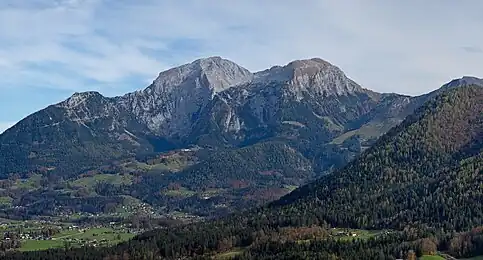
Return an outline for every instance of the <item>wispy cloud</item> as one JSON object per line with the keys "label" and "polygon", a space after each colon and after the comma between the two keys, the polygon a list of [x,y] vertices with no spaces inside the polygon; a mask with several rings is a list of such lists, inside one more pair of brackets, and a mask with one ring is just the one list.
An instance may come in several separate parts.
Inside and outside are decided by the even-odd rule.
{"label": "wispy cloud", "polygon": [[483,49],[479,47],[473,46],[464,46],[466,47],[462,47],[462,49],[469,53],[483,53]]}
{"label": "wispy cloud", "polygon": [[141,52],[143,47],[155,46],[144,38],[127,35],[115,38],[101,33],[110,29],[98,27],[97,24],[102,22],[100,14],[110,15],[104,9],[106,3],[99,1],[76,1],[36,1],[33,6],[11,7],[5,7],[0,10],[0,52],[3,81],[15,85],[34,85],[64,88],[81,89],[86,87],[84,83],[89,80],[95,83],[115,83],[133,75],[152,77],[160,69],[164,67],[160,61]]}
{"label": "wispy cloud", "polygon": [[462,2],[429,0],[425,1],[368,1],[358,0],[344,1],[328,0],[324,1],[310,0],[305,1],[267,0],[222,1],[212,0],[196,1],[158,0],[31,0],[27,1],[3,0],[0,4],[0,88],[15,92],[17,88],[58,89],[77,91],[95,89],[112,95],[146,86],[161,70],[205,56],[222,55],[252,70],[260,70],[276,64],[284,64],[291,60],[318,56],[339,66],[351,77],[365,87],[380,91],[418,94],[435,88],[454,77],[482,74],[483,62],[477,48],[460,46],[477,46],[483,42],[483,34],[478,33],[483,25],[483,18],[478,10],[483,10],[483,1],[471,0]]}

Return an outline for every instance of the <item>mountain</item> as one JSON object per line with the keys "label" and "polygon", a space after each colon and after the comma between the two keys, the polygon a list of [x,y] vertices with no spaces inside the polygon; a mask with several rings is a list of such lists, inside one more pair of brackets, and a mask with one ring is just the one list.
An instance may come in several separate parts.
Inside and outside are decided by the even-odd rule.
{"label": "mountain", "polygon": [[[146,89],[116,97],[105,97],[97,92],[76,93],[64,101],[50,106],[27,117],[0,135],[0,183],[5,190],[0,190],[0,195],[10,201],[0,215],[29,217],[37,215],[55,216],[75,212],[108,213],[114,204],[121,208],[127,195],[149,204],[162,214],[175,211],[199,215],[210,216],[256,205],[279,198],[299,186],[342,167],[374,143],[377,138],[399,123],[426,101],[439,95],[446,88],[418,97],[377,93],[363,88],[347,77],[341,69],[319,58],[293,61],[288,64],[253,73],[235,63],[219,57],[210,57],[164,71]],[[477,80],[466,77],[451,84],[452,86],[463,85]],[[91,183],[85,187],[77,183]],[[111,180],[127,180],[120,183]]]}
{"label": "mountain", "polygon": [[[256,205],[278,198],[308,181],[342,166],[370,145],[380,135],[401,121],[406,116],[401,112],[410,102],[410,97],[393,94],[380,94],[363,88],[349,78],[337,67],[319,58],[293,61],[288,64],[253,73],[234,63],[219,57],[210,57],[164,71],[145,89],[117,97],[105,97],[97,92],[76,93],[64,101],[50,106],[29,116],[0,135],[0,181],[6,188],[0,195],[6,198],[12,208],[0,214],[9,216],[56,215],[71,212],[82,212],[88,208],[104,214],[113,202],[120,208],[124,200],[120,196],[133,196],[159,209],[205,215],[217,214]],[[93,184],[81,192],[76,184],[89,178],[105,180],[122,179],[121,175],[133,180],[122,185],[103,182],[102,190]],[[23,190],[24,183],[32,183]],[[88,177],[94,173],[99,176]],[[182,152],[187,149],[193,152]]]}
{"label": "mountain", "polygon": [[300,188],[268,206],[243,212],[220,219],[147,232],[126,243],[100,251],[71,250],[65,252],[61,250],[17,256],[33,259],[40,256],[65,257],[81,256],[94,259],[125,256],[129,258],[156,257],[170,259],[207,259],[232,255],[240,259],[387,259],[404,258],[415,250],[418,255],[447,251],[462,256],[470,257],[481,253],[483,217],[483,208],[480,202],[483,197],[481,186],[483,182],[483,87],[471,85],[446,90],[434,98],[430,99],[400,124],[385,134],[372,146],[345,167]]}
{"label": "mountain", "polygon": [[[274,256],[282,252],[303,255],[296,259],[308,259],[308,252],[330,252],[344,259],[373,259],[381,252],[396,258],[399,250],[408,250],[420,242],[418,238],[429,236],[440,236],[442,242],[446,236],[456,231],[463,231],[483,225],[482,191],[483,171],[483,88],[476,86],[463,86],[445,92],[426,103],[397,126],[381,137],[374,145],[345,167],[298,189],[266,207],[247,211],[223,219],[144,234],[129,243],[113,249],[116,253],[125,252],[130,255],[136,255],[149,248],[162,256],[174,258],[189,254],[211,254],[225,250],[221,244],[229,248],[245,248],[246,252],[241,259],[253,259],[255,255]],[[375,232],[381,234],[370,240],[355,240],[347,244],[337,240],[331,240],[327,234],[315,233],[316,227],[326,229],[329,234],[332,227],[380,230]],[[282,254],[279,259],[293,259],[293,255]],[[291,243],[285,231],[296,237]],[[439,242],[442,249],[448,245]]]}
{"label": "mountain", "polygon": [[385,100],[384,96],[364,89],[346,77],[340,69],[320,59],[295,61],[283,67],[277,66],[265,71],[253,73],[230,61],[217,57],[211,57],[162,72],[150,86],[143,90],[112,98],[105,97],[97,92],[76,93],[63,102],[48,107],[27,117],[0,135],[0,176],[6,177],[13,174],[24,176],[30,172],[50,172],[71,177],[96,165],[141,153],[163,151],[194,145],[221,147],[234,147],[252,144],[265,139],[280,137],[287,139],[302,137],[325,143],[345,132],[346,125],[364,115],[381,102]]}
{"label": "mountain", "polygon": [[165,140],[176,136],[184,136],[189,131],[191,118],[209,102],[216,93],[233,84],[240,83],[251,78],[251,73],[231,62],[215,57],[208,59],[204,59],[176,68],[161,73],[151,86],[142,91],[127,94],[121,97],[107,98],[96,92],[76,93],[65,101],[42,110],[29,116],[0,136],[0,158],[3,167],[0,171],[2,176],[14,173],[24,174],[30,171],[37,171],[41,168],[63,175],[75,174],[90,166],[97,165],[112,159],[122,158],[140,152],[162,150],[176,147]]}

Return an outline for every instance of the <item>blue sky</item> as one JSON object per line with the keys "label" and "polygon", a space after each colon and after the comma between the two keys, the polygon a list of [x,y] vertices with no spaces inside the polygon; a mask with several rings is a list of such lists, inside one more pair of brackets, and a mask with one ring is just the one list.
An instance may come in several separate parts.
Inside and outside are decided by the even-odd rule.
{"label": "blue sky", "polygon": [[182,0],[1,0],[0,5],[0,131],[29,114],[46,106],[61,101],[77,91],[97,90],[110,97],[146,87],[162,70],[191,61],[197,58],[216,55],[232,60],[253,71],[303,58],[320,57],[342,68],[346,74],[364,87],[383,92],[396,92],[415,95],[430,91],[453,78],[469,75],[483,77],[483,15],[483,1],[477,0],[456,1],[450,0],[375,0],[371,1],[361,0],[306,0],[302,1],[282,0]]}

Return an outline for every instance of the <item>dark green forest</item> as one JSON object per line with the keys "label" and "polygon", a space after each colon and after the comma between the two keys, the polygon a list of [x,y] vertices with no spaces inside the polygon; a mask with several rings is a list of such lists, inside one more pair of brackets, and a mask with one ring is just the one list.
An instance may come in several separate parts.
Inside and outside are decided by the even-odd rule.
{"label": "dark green forest", "polygon": [[463,230],[481,224],[483,216],[481,185],[483,179],[482,170],[483,112],[483,95],[480,86],[471,88],[462,88],[439,97],[434,101],[428,103],[383,137],[370,149],[342,170],[332,175],[322,177],[317,181],[301,188],[286,196],[275,204],[294,204],[301,211],[311,208],[324,209],[321,213],[324,219],[333,225],[363,228],[378,228],[382,227],[399,229],[410,223],[425,223],[431,226],[452,230]]}

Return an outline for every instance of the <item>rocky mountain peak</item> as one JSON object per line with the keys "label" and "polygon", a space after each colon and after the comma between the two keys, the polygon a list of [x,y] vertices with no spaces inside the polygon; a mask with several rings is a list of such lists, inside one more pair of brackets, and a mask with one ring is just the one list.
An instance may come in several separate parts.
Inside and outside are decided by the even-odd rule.
{"label": "rocky mountain peak", "polygon": [[335,66],[320,58],[310,58],[312,59],[307,59],[297,60],[293,61],[286,65],[286,67],[294,69],[298,69],[300,70],[307,69],[312,70],[325,68],[333,66]]}
{"label": "rocky mountain peak", "polygon": [[84,92],[76,92],[70,97],[64,101],[59,104],[62,108],[63,107],[70,109],[74,108],[80,105],[93,98],[103,98],[102,94],[96,91],[88,91]]}
{"label": "rocky mountain peak", "polygon": [[144,90],[136,92],[127,96],[124,102],[140,121],[146,124],[151,131],[158,134],[168,136],[175,134],[183,136],[189,132],[193,120],[213,98],[217,93],[234,86],[250,82],[253,78],[253,73],[231,61],[216,56],[207,58],[199,59],[187,64],[161,72],[153,84]]}
{"label": "rocky mountain peak", "polygon": [[297,97],[301,98],[303,92],[306,92],[318,94],[326,96],[337,95],[347,95],[356,92],[362,91],[361,87],[347,77],[341,69],[322,59],[318,58],[311,58],[313,59],[297,60],[293,61],[285,66],[275,66],[267,70],[256,73],[255,76],[256,81],[261,82],[265,81],[270,82],[277,82],[286,83],[291,87],[290,89]]}
{"label": "rocky mountain peak", "polygon": [[216,93],[227,89],[233,86],[249,82],[253,78],[253,74],[246,69],[231,61],[222,58],[218,56],[206,58],[196,60],[191,63],[161,72],[156,80],[154,81],[153,86],[156,91],[162,93],[180,86],[187,86],[195,88],[204,87]]}
{"label": "rocky mountain peak", "polygon": [[296,60],[291,62],[284,66],[274,66],[269,69],[259,72],[255,74],[257,81],[286,82],[293,80],[297,75],[306,74],[311,76],[325,68],[332,66],[331,64],[319,58],[311,58],[313,59],[300,60]]}
{"label": "rocky mountain peak", "polygon": [[462,78],[456,79],[453,80],[446,84],[442,86],[442,89],[448,89],[457,87],[474,85],[483,87],[483,79],[471,76],[463,76]]}

